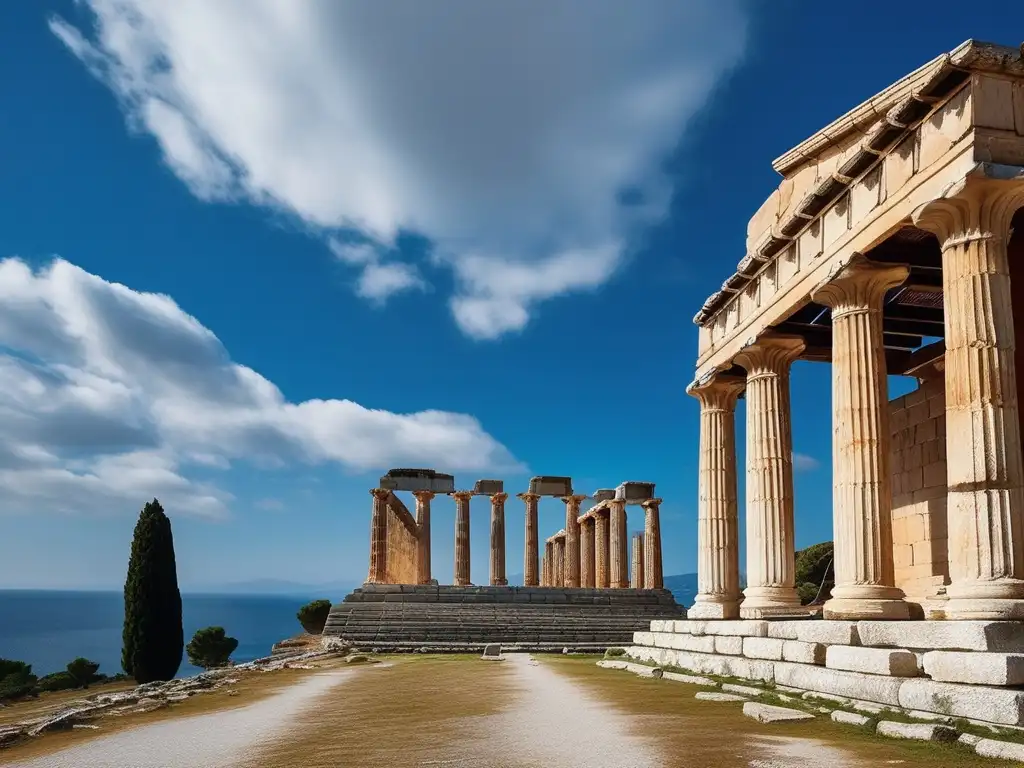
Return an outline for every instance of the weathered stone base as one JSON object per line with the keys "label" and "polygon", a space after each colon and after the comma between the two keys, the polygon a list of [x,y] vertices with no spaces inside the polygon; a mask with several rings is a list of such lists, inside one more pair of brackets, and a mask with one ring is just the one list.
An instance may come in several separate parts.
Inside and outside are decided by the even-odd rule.
{"label": "weathered stone base", "polygon": [[564,649],[597,651],[630,645],[634,632],[649,627],[653,619],[681,619],[686,613],[667,590],[607,590],[564,588],[480,586],[473,587],[365,584],[332,607],[323,635],[340,637],[360,647],[380,650],[415,651],[423,649],[452,652],[482,650],[486,644],[500,644],[504,650],[560,651]]}
{"label": "weathered stone base", "polygon": [[773,684],[778,688],[873,706],[887,707],[1006,726],[1024,726],[1024,690],[1017,688],[1024,680],[1024,622],[831,621],[825,620],[776,621],[756,620],[723,621],[661,620],[652,622],[650,630],[636,633],[627,655],[636,661],[680,668],[694,673],[736,677]]}
{"label": "weathered stone base", "polygon": [[732,602],[697,602],[686,612],[689,618],[706,620],[711,619],[719,620],[728,619],[735,619],[739,617],[739,601]]}

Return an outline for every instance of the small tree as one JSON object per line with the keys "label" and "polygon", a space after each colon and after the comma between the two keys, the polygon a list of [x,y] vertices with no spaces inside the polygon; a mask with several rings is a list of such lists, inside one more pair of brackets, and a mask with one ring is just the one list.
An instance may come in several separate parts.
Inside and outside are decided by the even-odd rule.
{"label": "small tree", "polygon": [[0,658],[0,701],[19,698],[32,694],[35,690],[37,676],[31,673],[31,665],[22,662]]}
{"label": "small tree", "polygon": [[829,541],[813,545],[795,553],[795,580],[802,603],[806,605],[818,598],[819,601],[830,597],[831,589],[834,585],[834,571],[832,567],[833,549],[833,542]]}
{"label": "small tree", "polygon": [[189,660],[193,665],[206,669],[225,666],[229,661],[229,656],[236,650],[239,640],[225,635],[225,630],[221,627],[214,626],[198,630],[186,647],[186,652]]}
{"label": "small tree", "polygon": [[320,599],[311,602],[301,607],[297,613],[297,617],[303,628],[308,634],[322,634],[331,608],[330,600]]}
{"label": "small tree", "polygon": [[81,657],[79,657],[68,663],[66,668],[67,672],[75,682],[75,687],[87,688],[93,680],[99,668],[100,664]]}
{"label": "small tree", "polygon": [[158,501],[154,500],[144,506],[135,528],[124,592],[125,617],[123,631],[122,667],[139,683],[174,679],[181,663],[184,643],[181,598],[178,586],[171,524]]}

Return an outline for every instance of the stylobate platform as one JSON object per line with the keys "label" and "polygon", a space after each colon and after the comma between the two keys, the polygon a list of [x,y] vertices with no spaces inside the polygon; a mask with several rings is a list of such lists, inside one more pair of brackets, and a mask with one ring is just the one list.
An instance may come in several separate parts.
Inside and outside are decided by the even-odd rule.
{"label": "stylobate platform", "polygon": [[685,618],[685,612],[668,590],[596,589],[529,587],[453,586],[364,584],[332,607],[323,635],[342,638],[360,646],[382,650],[476,650],[490,643],[536,651],[560,651],[564,648],[599,651],[609,647],[631,645],[633,633],[649,629],[652,620]]}

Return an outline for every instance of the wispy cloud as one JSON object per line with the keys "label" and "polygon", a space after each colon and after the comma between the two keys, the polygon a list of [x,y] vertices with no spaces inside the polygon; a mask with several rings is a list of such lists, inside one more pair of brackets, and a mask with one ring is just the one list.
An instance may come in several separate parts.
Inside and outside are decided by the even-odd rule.
{"label": "wispy cloud", "polygon": [[792,455],[793,466],[796,471],[805,472],[813,471],[819,468],[820,464],[819,460],[812,456],[794,452]]}
{"label": "wispy cloud", "polygon": [[400,231],[417,232],[434,243],[435,262],[454,271],[455,292],[447,297],[454,319],[468,335],[486,340],[524,327],[538,304],[567,293],[598,288],[622,266],[634,231],[665,215],[672,190],[661,166],[720,79],[740,61],[745,47],[747,21],[743,0],[646,0],[638,5],[612,0],[552,0],[540,4],[505,0],[450,0],[442,4],[406,0],[336,3],[304,0],[82,0],[93,13],[93,28],[79,28],[56,16],[49,24],[55,35],[117,95],[133,129],[155,137],[167,165],[203,200],[243,200],[291,213],[327,239],[337,232],[354,231],[375,248],[348,262],[358,273],[356,293],[374,302],[426,285],[417,267],[391,258]]}

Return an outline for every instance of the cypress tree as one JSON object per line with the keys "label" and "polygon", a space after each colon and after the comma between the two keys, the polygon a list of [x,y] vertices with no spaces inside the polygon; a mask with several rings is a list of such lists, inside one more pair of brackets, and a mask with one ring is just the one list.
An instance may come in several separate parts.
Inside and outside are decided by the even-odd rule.
{"label": "cypress tree", "polygon": [[140,683],[173,679],[181,664],[184,645],[181,598],[178,586],[171,525],[159,502],[155,499],[144,506],[135,528],[124,591],[124,610],[122,665],[124,671]]}

